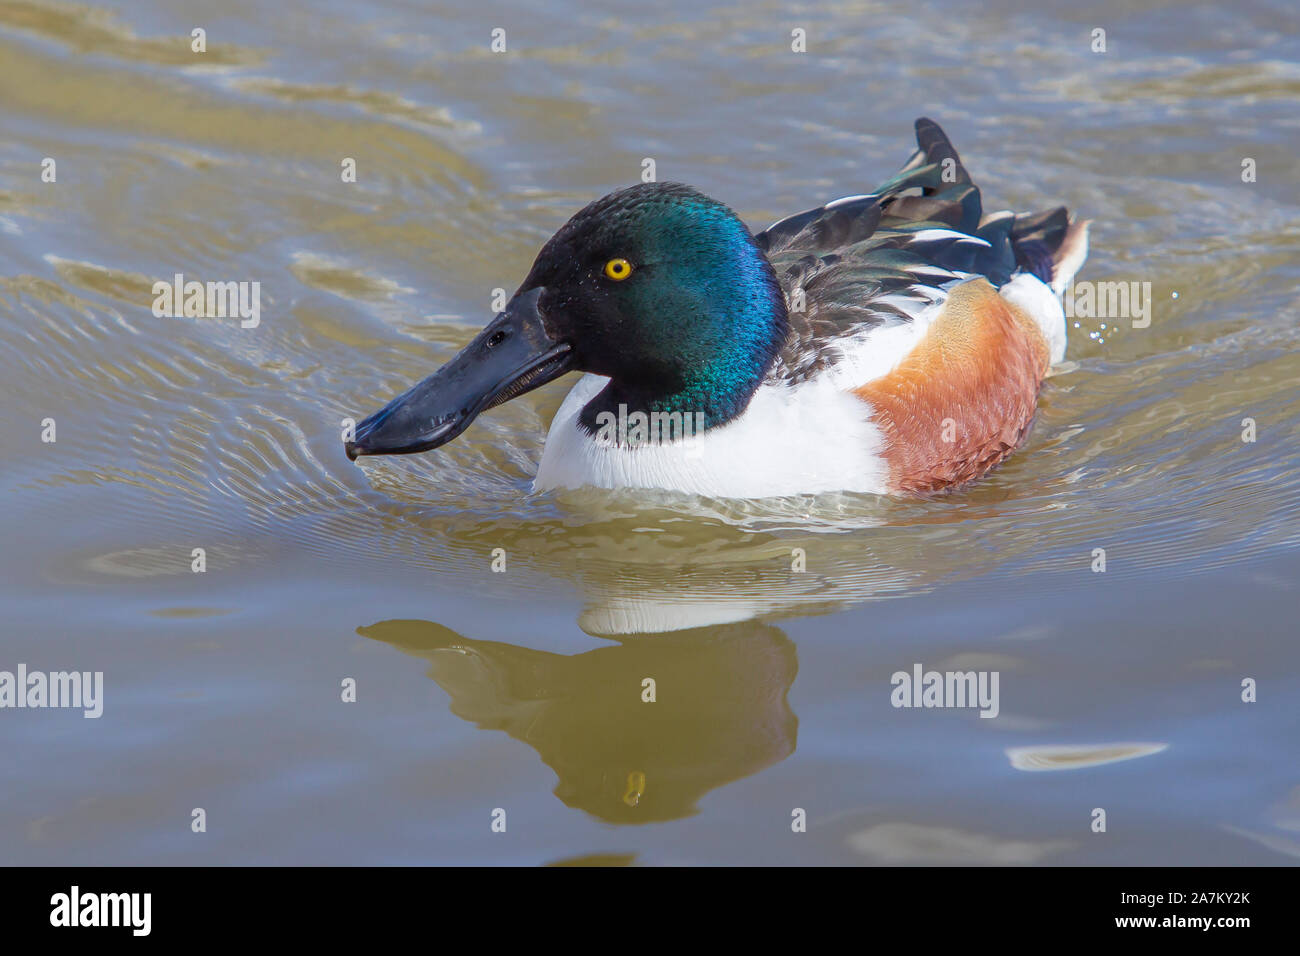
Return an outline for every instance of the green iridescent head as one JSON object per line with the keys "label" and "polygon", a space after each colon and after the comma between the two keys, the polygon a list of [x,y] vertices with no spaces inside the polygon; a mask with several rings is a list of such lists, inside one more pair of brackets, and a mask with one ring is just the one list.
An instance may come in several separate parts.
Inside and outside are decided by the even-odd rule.
{"label": "green iridescent head", "polygon": [[542,249],[521,290],[546,286],[541,305],[574,344],[576,367],[610,377],[612,385],[589,409],[584,421],[600,409],[626,403],[630,410],[702,412],[708,425],[722,423],[742,411],[788,334],[784,298],[770,265],[745,226],[728,207],[684,185],[651,183],[630,187],[592,203],[572,218]]}
{"label": "green iridescent head", "polygon": [[610,385],[585,408],[581,421],[590,429],[601,411],[680,412],[701,418],[705,428],[723,424],[742,412],[779,353],[788,332],[785,299],[771,266],[744,224],[727,206],[681,184],[647,183],[620,190],[583,208],[546,243],[508,307],[449,364],[361,423],[348,454],[403,453],[437,447],[458,435],[478,413],[573,370],[609,376]]}

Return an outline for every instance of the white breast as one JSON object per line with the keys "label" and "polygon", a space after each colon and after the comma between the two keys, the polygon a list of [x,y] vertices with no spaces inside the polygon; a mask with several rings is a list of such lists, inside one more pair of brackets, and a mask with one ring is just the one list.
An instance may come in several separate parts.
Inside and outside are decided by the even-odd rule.
{"label": "white breast", "polygon": [[602,444],[578,426],[581,410],[607,383],[606,377],[585,375],[569,393],[552,423],[534,485],[535,490],[592,486],[603,488],[663,488],[714,497],[752,498],[836,491],[886,493],[887,466],[881,457],[884,442],[878,428],[870,422],[870,407],[825,376],[794,386],[765,384],[756,392],[746,410],[733,421],[692,437],[634,447]]}

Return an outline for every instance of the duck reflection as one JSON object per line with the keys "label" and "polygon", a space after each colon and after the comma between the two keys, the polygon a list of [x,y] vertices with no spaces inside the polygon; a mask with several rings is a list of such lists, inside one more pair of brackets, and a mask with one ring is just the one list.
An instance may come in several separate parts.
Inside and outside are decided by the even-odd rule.
{"label": "duck reflection", "polygon": [[483,729],[500,730],[534,748],[560,778],[554,792],[565,803],[611,823],[641,823],[670,820],[694,814],[698,800],[712,789],[755,773],[784,759],[796,749],[797,720],[785,700],[798,668],[795,646],[778,628],[760,622],[744,621],[656,634],[619,637],[619,643],[570,656],[496,642],[468,639],[436,623],[417,620],[389,620],[359,629],[359,633],[429,662],[428,674],[450,697],[451,712]]}

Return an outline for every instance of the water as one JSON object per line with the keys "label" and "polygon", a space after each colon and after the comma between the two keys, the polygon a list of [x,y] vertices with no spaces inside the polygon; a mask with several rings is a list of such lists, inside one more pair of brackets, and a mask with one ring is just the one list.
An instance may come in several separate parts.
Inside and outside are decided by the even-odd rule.
{"label": "water", "polygon": [[[1300,653],[1296,652],[1300,410],[1297,326],[1300,48],[1294,4],[1255,1],[1221,9],[1168,3],[875,5],[501,4],[112,2],[96,8],[35,0],[0,3],[0,359],[5,387],[3,669],[104,671],[104,717],[52,710],[0,711],[0,860],[9,863],[681,863],[1288,863],[1300,856]],[[953,496],[922,502],[829,497],[762,505],[528,490],[545,429],[571,378],[486,414],[457,442],[429,456],[347,462],[339,421],[367,412],[447,358],[488,318],[493,288],[514,289],[546,237],[585,201],[639,178],[642,160],[729,203],[754,225],[876,184],[906,158],[916,115],[944,124],[992,208],[1041,209],[1062,201],[1096,223],[1085,279],[1151,283],[1151,327],[1079,318],[1027,446],[989,479]],[[891,707],[891,674],[924,668],[998,671],[1000,714]],[[261,281],[262,322],[152,316],[153,281],[186,278]],[[506,28],[507,54],[489,53],[492,27]],[[188,51],[193,27],[207,29],[208,53]],[[807,30],[808,53],[789,52],[793,28]],[[57,160],[57,182],[40,181],[41,158]],[[340,182],[343,158],[356,159],[358,182]],[[1107,53],[1091,52],[1093,29],[1107,30]],[[807,833],[791,833],[793,809],[807,811]],[[1258,681],[1257,703],[1241,701],[1244,678]],[[1107,833],[1090,831],[1095,807],[1107,811]],[[1241,182],[1243,158],[1256,160],[1258,181]],[[643,678],[655,678],[657,702],[641,702]]]}

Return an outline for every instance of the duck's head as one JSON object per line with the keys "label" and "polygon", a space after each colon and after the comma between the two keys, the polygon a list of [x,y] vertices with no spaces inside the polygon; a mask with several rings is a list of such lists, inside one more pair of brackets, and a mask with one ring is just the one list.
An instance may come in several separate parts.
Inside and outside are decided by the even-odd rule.
{"label": "duck's head", "polygon": [[582,420],[590,426],[597,411],[625,404],[630,411],[701,413],[706,427],[724,423],[743,411],[786,339],[787,319],[784,297],[771,266],[743,223],[728,207],[684,185],[651,183],[620,190],[583,208],[544,245],[522,285],[501,313],[446,365],[358,424],[348,455],[404,454],[437,448],[458,436],[478,414],[573,370],[608,376],[611,384],[587,407]]}

